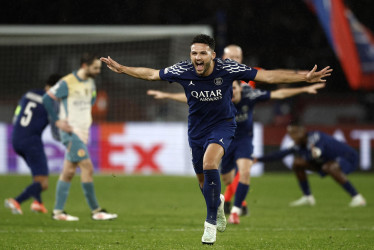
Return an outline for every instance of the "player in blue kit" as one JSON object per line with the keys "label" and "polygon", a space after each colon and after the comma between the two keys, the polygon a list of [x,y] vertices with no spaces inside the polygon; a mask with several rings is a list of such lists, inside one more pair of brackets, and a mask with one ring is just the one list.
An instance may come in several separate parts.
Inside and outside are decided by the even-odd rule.
{"label": "player in blue kit", "polygon": [[251,88],[246,84],[244,85],[234,80],[233,85],[233,96],[232,100],[237,110],[236,117],[237,127],[234,139],[225,155],[222,159],[221,168],[222,178],[226,185],[230,184],[233,181],[237,167],[239,174],[239,181],[236,189],[234,203],[229,216],[228,222],[232,224],[239,224],[240,222],[239,216],[242,210],[242,205],[250,188],[250,170],[253,164],[253,113],[255,105],[259,102],[266,101],[270,99],[282,99],[303,93],[316,94],[318,89],[323,88],[325,84],[314,84],[309,86],[297,88],[286,88],[273,91],[265,91]]}
{"label": "player in blue kit", "polygon": [[15,152],[24,159],[31,171],[33,179],[33,183],[28,186],[15,198],[9,198],[5,200],[5,207],[10,209],[13,214],[23,214],[21,207],[21,203],[31,198],[35,199],[31,205],[31,210],[35,212],[48,213],[42,201],[41,192],[46,190],[48,187],[48,177],[49,173],[46,155],[44,151],[44,147],[41,139],[42,133],[49,123],[48,115],[42,103],[42,98],[44,94],[55,82],[59,80],[61,76],[57,74],[53,74],[48,79],[44,88],[42,89],[31,90],[22,96],[16,109],[13,121],[12,144]]}
{"label": "player in blue kit", "polygon": [[[232,101],[237,109],[236,118],[237,126],[234,138],[222,159],[221,168],[222,179],[226,186],[232,183],[238,167],[239,173],[239,179],[238,188],[236,188],[234,205],[230,212],[230,216],[228,222],[232,224],[240,224],[239,216],[242,212],[242,205],[249,190],[250,184],[250,171],[252,164],[253,142],[253,111],[256,103],[273,99],[282,99],[303,93],[316,94],[318,89],[323,88],[325,84],[316,84],[309,86],[297,88],[286,88],[273,91],[263,91],[258,89],[254,89],[246,84],[242,84],[237,81],[233,81],[233,94]],[[148,90],[148,94],[153,96],[157,99],[169,99],[181,102],[186,103],[187,99],[184,93],[170,93],[153,90]]]}
{"label": "player in blue kit", "polygon": [[167,68],[160,70],[148,68],[123,66],[109,57],[100,59],[113,71],[117,73],[123,73],[138,78],[151,81],[162,80],[170,82],[177,82],[183,86],[189,107],[188,128],[188,135],[192,156],[192,162],[207,206],[207,215],[204,225],[204,232],[202,239],[202,244],[213,244],[216,240],[216,231],[224,231],[226,227],[226,220],[223,209],[224,197],[220,195],[221,189],[220,176],[218,170],[221,159],[234,137],[236,125],[235,118],[236,109],[231,101],[232,95],[232,81],[237,80],[256,80],[269,83],[288,83],[304,81],[311,82],[326,82],[322,78],[329,76],[332,70],[327,67],[316,73],[316,65],[308,74],[302,75],[276,71],[259,71],[231,60],[222,60],[216,58],[214,39],[206,35],[196,35],[191,44],[190,61],[184,61]]}
{"label": "player in blue kit", "polygon": [[352,198],[349,207],[355,207],[366,206],[366,201],[362,195],[358,193],[354,187],[347,178],[346,175],[352,172],[357,168],[359,161],[358,153],[352,148],[347,145],[320,131],[307,131],[303,126],[295,125],[289,125],[287,131],[294,142],[294,146],[288,149],[275,152],[256,159],[256,161],[262,161],[264,162],[281,159],[287,155],[292,154],[296,155],[292,167],[304,196],[299,199],[290,203],[290,206],[314,206],[316,202],[312,194],[310,189],[306,171],[308,170],[318,172],[322,177],[329,175],[342,186],[342,187]]}

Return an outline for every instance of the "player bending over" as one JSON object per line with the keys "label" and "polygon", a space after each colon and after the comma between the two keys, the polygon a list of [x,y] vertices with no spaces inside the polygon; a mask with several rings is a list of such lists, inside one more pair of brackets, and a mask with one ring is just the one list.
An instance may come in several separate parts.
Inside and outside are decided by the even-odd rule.
{"label": "player bending over", "polygon": [[352,172],[357,168],[359,161],[358,153],[351,147],[320,131],[307,131],[304,126],[295,125],[291,125],[286,128],[288,133],[294,142],[294,146],[288,149],[275,152],[256,159],[264,162],[281,159],[287,155],[294,154],[295,156],[292,168],[295,174],[303,194],[301,198],[290,203],[290,206],[314,206],[316,203],[315,199],[311,193],[306,171],[308,170],[318,172],[322,178],[329,174],[352,198],[349,207],[355,207],[366,206],[366,202],[363,196],[359,194],[353,185],[351,184],[346,175]]}
{"label": "player bending over", "polygon": [[[43,90],[30,90],[24,95],[22,97],[15,111],[15,114],[13,120],[12,143],[15,152],[24,159],[31,171],[33,179],[33,183],[28,186],[15,198],[9,198],[5,200],[5,207],[11,209],[13,214],[23,214],[20,204],[32,197],[34,200],[31,205],[31,210],[35,212],[47,213],[48,212],[42,201],[41,192],[46,190],[48,187],[48,177],[49,173],[46,156],[41,137],[44,130],[49,123],[48,115],[42,103],[42,98],[45,93],[55,82],[59,80],[61,76],[57,74],[54,74],[49,77]],[[51,132],[55,131],[53,128]],[[59,136],[54,135],[55,138]]]}

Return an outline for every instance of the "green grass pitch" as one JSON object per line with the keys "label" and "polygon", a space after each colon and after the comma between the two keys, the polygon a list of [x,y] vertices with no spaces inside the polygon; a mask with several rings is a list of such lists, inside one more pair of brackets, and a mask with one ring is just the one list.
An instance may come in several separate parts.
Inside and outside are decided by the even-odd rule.
{"label": "green grass pitch", "polygon": [[[289,173],[280,174],[272,173],[256,178],[252,178],[251,189],[247,199],[250,209],[250,216],[241,217],[241,225],[229,225],[224,233],[217,232],[217,242],[212,246],[201,245],[201,238],[203,231],[203,224],[206,214],[204,200],[194,177],[156,176],[95,176],[96,193],[101,206],[119,214],[119,219],[111,221],[92,221],[77,175],[74,179],[65,210],[81,219],[77,222],[52,221],[50,214],[35,214],[29,211],[31,200],[22,204],[24,215],[13,215],[1,205],[0,210],[0,249],[203,249],[207,248],[222,249],[374,249],[374,174],[351,174],[350,180],[367,200],[369,206],[361,208],[348,208],[349,196],[329,177],[322,179],[315,175],[310,175],[310,183],[317,202],[316,207],[307,207],[291,208],[287,206],[289,202],[300,197],[301,193],[293,175]],[[29,176],[2,175],[0,179],[1,199],[14,196],[20,192],[31,180]],[[54,193],[57,176],[51,176],[50,188],[42,195],[46,206],[51,212],[54,201]]]}

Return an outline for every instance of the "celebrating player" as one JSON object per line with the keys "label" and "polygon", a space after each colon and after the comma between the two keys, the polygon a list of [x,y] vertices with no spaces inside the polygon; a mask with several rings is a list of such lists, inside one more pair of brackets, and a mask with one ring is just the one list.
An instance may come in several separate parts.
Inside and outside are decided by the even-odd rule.
{"label": "celebrating player", "polygon": [[307,131],[304,126],[294,125],[287,126],[287,131],[296,145],[288,149],[275,152],[254,160],[263,162],[281,159],[285,156],[291,154],[295,155],[294,161],[292,167],[298,181],[300,187],[304,195],[299,199],[290,203],[290,206],[314,206],[316,202],[311,192],[306,172],[308,170],[318,172],[322,177],[329,175],[337,182],[341,185],[344,190],[352,197],[349,207],[356,207],[365,206],[366,202],[363,196],[359,194],[347,178],[346,174],[353,172],[357,168],[359,160],[358,153],[352,148],[347,145],[320,131]]}
{"label": "celebrating player", "polygon": [[15,214],[23,214],[20,204],[30,198],[35,198],[31,206],[31,210],[35,212],[48,213],[42,201],[41,192],[46,190],[48,187],[48,176],[49,172],[47,163],[47,159],[44,151],[44,147],[41,139],[42,133],[49,123],[48,115],[42,103],[42,98],[46,91],[58,81],[61,76],[57,74],[54,74],[49,77],[43,90],[30,90],[24,95],[22,97],[15,111],[15,115],[13,121],[12,144],[15,152],[24,159],[31,171],[33,178],[33,183],[28,186],[22,193],[15,198],[10,198],[5,200],[5,207],[9,208]]}
{"label": "celebrating player", "polygon": [[191,44],[190,61],[184,61],[167,68],[160,70],[148,68],[123,66],[109,57],[100,59],[113,71],[117,73],[123,73],[133,77],[151,81],[164,80],[171,82],[177,82],[183,86],[189,107],[188,130],[189,145],[191,149],[193,166],[206,202],[207,212],[202,239],[202,244],[213,244],[216,240],[216,231],[224,231],[226,227],[226,220],[223,209],[224,197],[220,195],[221,185],[218,169],[221,159],[231,142],[234,135],[236,126],[235,117],[235,107],[231,101],[232,95],[232,81],[237,80],[257,80],[269,83],[288,83],[304,81],[311,82],[325,82],[324,77],[329,76],[332,70],[327,67],[316,73],[316,65],[308,74],[302,75],[275,71],[257,70],[231,60],[216,59],[214,39],[206,35],[196,35]]}
{"label": "celebrating player", "polygon": [[[94,79],[101,71],[101,62],[95,55],[86,53],[81,57],[81,65],[79,70],[64,77],[44,95],[43,100],[45,106],[50,116],[60,130],[62,143],[66,146],[67,151],[66,153],[62,172],[59,178],[56,189],[56,200],[52,216],[54,220],[75,221],[79,220],[78,217],[67,214],[64,210],[64,206],[69,193],[71,181],[75,174],[77,168],[80,167],[81,173],[81,180],[82,186],[86,200],[92,212],[92,219],[97,220],[108,220],[117,218],[117,214],[110,214],[100,207],[97,201],[94,190],[93,177],[94,168],[89,156],[86,144],[88,143],[89,131],[92,121],[91,108],[95,101],[96,95],[96,89]],[[60,111],[58,114],[52,107],[53,100],[60,101]]]}
{"label": "celebrating player", "polygon": [[[223,181],[226,186],[224,194],[225,201],[224,204],[224,208],[225,214],[231,214],[231,202],[232,198],[236,193],[238,184],[240,178],[244,184],[246,181],[243,181],[247,179],[249,184],[250,172],[245,174],[249,176],[241,179],[240,176],[240,171],[238,171],[237,167],[228,169],[221,164],[221,170],[223,174]],[[239,63],[242,63],[243,55],[241,47],[233,44],[224,47],[222,59],[230,59],[234,60]],[[150,95],[154,95],[155,99],[169,99],[178,101],[183,102],[188,102],[184,92],[180,93],[167,93],[153,90],[149,90],[148,93]],[[247,204],[244,197],[242,202],[240,212],[237,214],[244,215],[248,214],[248,209]],[[251,161],[244,161],[242,168],[250,170],[252,164]],[[236,216],[237,219],[233,220],[233,214],[229,220],[230,223],[239,223],[239,218]],[[239,128],[246,122],[240,122],[238,126],[237,130],[246,130],[246,128]],[[255,87],[255,81],[249,81],[248,83],[251,87]],[[247,110],[252,118],[252,109]],[[250,126],[250,134],[252,134],[252,126]],[[307,71],[297,71],[302,73],[307,73]],[[252,125],[252,119],[248,122]],[[292,69],[291,72],[297,72]],[[296,92],[297,92],[302,89],[297,89]],[[292,93],[292,89],[288,93]],[[238,196],[243,197],[243,196],[238,194]],[[289,70],[282,70],[286,72]],[[283,89],[280,93],[283,93]],[[225,163],[224,159],[222,163]],[[235,212],[238,209],[234,209]]]}
{"label": "celebrating player", "polygon": [[[249,190],[250,186],[250,171],[252,164],[253,142],[253,110],[256,103],[261,101],[265,101],[271,99],[282,99],[303,93],[316,94],[318,89],[323,88],[325,84],[315,84],[310,86],[297,88],[288,88],[271,91],[263,91],[249,87],[248,85],[241,84],[237,81],[233,81],[233,96],[232,100],[237,110],[236,117],[237,127],[235,133],[235,137],[232,141],[230,146],[222,159],[221,168],[221,172],[223,181],[227,186],[233,181],[236,169],[238,166],[239,178],[238,188],[236,189],[234,205],[230,213],[228,223],[235,224],[240,224],[239,216],[242,211],[242,205]],[[170,99],[186,103],[187,99],[184,93],[168,93],[154,90],[150,90],[146,93],[153,96],[157,99]]]}

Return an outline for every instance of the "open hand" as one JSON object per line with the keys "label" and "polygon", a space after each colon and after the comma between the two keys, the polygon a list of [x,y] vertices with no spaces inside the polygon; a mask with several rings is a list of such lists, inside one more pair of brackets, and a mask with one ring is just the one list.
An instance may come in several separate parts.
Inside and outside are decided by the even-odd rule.
{"label": "open hand", "polygon": [[317,72],[316,73],[317,66],[316,64],[310,72],[306,74],[306,82],[313,83],[325,83],[326,81],[326,80],[322,78],[326,77],[330,76],[333,69],[330,69],[330,66],[328,66],[321,70]]}
{"label": "open hand", "polygon": [[114,60],[109,56],[107,58],[103,57],[100,58],[101,61],[107,64],[107,67],[113,71],[117,73],[122,73],[121,67],[124,66],[120,64]]}
{"label": "open hand", "polygon": [[324,88],[325,87],[325,83],[317,83],[319,84],[315,84],[305,87],[306,88],[306,92],[310,94],[317,94],[318,89]]}

